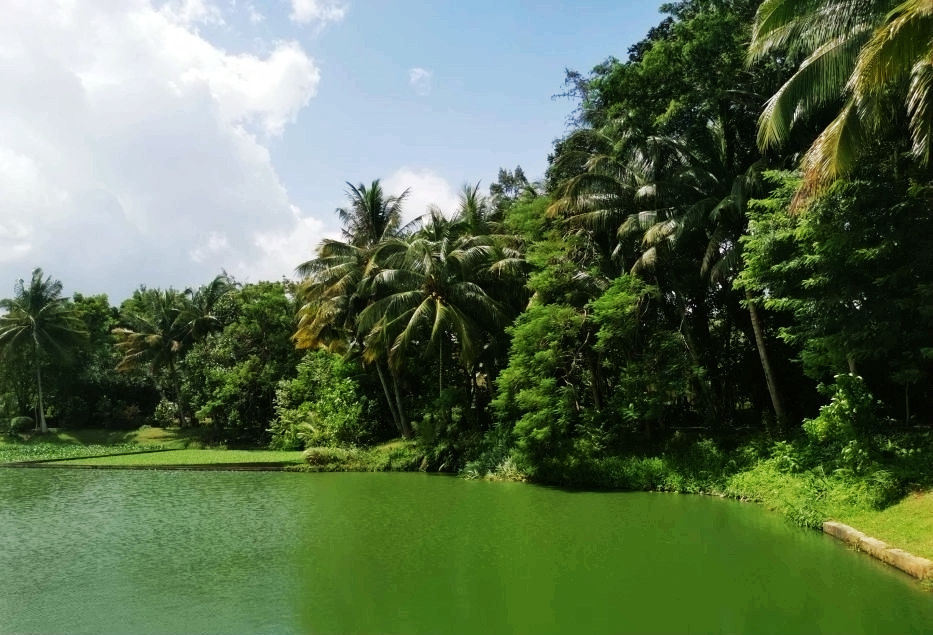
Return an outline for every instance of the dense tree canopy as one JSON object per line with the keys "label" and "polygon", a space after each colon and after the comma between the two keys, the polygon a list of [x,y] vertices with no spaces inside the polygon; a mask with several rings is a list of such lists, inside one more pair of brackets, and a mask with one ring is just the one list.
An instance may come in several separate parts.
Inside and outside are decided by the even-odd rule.
{"label": "dense tree canopy", "polygon": [[[117,310],[103,297],[61,298],[61,286],[38,272],[1,305],[0,405],[6,418],[27,414],[45,394],[54,395],[55,415],[68,425],[130,426],[145,421],[201,427],[213,440],[244,445],[364,445],[400,436],[418,442],[428,468],[512,469],[541,480],[566,483],[616,483],[619,456],[669,456],[691,446],[716,459],[719,446],[733,448],[755,440],[807,444],[811,456],[831,456],[830,466],[862,472],[902,435],[930,425],[933,414],[933,260],[930,165],[933,4],[911,0],[684,0],[663,5],[664,18],[622,57],[611,57],[588,72],[567,71],[565,96],[574,101],[569,128],[554,144],[543,181],[533,182],[521,167],[501,168],[487,195],[476,181],[463,186],[456,209],[406,210],[407,192],[385,192],[380,181],[347,185],[345,205],[335,211],[344,233],[294,255],[300,281],[238,285],[225,275],[188,291],[141,288]],[[847,404],[869,404],[870,415],[858,415]],[[403,211],[422,215],[403,226]],[[72,365],[56,354],[69,349]]]}

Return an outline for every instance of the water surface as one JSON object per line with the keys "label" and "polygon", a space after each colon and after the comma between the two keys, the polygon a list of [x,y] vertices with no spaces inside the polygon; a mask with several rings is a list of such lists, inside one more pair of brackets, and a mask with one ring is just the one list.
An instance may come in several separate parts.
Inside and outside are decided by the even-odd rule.
{"label": "water surface", "polygon": [[798,529],[759,507],[704,497],[638,493],[576,493],[516,484],[494,484],[418,474],[320,474],[0,469],[0,632],[5,633],[671,633],[912,633],[933,632],[933,595],[902,574],[851,551],[820,533]]}

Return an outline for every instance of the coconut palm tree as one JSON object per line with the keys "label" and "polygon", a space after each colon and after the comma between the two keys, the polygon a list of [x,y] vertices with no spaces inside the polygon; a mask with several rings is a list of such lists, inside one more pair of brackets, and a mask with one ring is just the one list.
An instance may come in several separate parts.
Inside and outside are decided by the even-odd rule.
{"label": "coconut palm tree", "polygon": [[184,295],[187,301],[182,302],[182,312],[179,317],[187,346],[220,329],[221,325],[216,313],[217,305],[223,297],[237,288],[237,283],[226,272],[222,272],[209,283],[196,289],[186,289]]}
{"label": "coconut palm tree", "polygon": [[72,304],[62,296],[62,285],[60,281],[45,277],[41,268],[35,268],[28,284],[22,279],[16,283],[13,298],[0,300],[0,308],[6,312],[0,319],[0,350],[6,356],[16,351],[21,351],[31,358],[35,372],[40,430],[44,435],[48,430],[45,414],[42,375],[43,358],[60,358],[66,356],[70,349],[87,338],[87,333]]}
{"label": "coconut palm tree", "polygon": [[[402,206],[409,190],[397,196],[385,196],[379,181],[375,179],[369,187],[347,183],[350,206],[335,210],[343,225],[344,241],[324,240],[318,247],[316,257],[299,265],[295,271],[304,278],[299,291],[303,301],[298,316],[298,326],[293,338],[298,348],[322,348],[350,355],[360,354],[365,343],[358,333],[357,324],[360,313],[374,300],[370,282],[380,266],[375,254],[380,249],[387,255],[392,249],[405,250],[404,243],[397,240],[401,230]],[[375,365],[391,416],[400,434],[410,437],[411,431],[401,407],[397,377],[387,366],[388,348],[381,354],[374,354],[380,349],[371,338],[370,353],[364,360]]]}
{"label": "coconut palm tree", "polygon": [[[758,191],[761,162],[736,152],[728,130],[718,121],[709,122],[702,143],[690,143],[674,137],[647,135],[626,127],[624,119],[615,119],[599,130],[580,131],[590,137],[587,143],[581,145],[595,150],[584,163],[586,171],[568,180],[560,190],[560,198],[551,206],[551,213],[563,216],[571,227],[579,227],[596,234],[605,254],[610,248],[612,261],[630,261],[632,273],[647,275],[666,268],[699,266],[695,270],[708,285],[729,285],[741,263],[739,238],[747,226],[746,208],[748,200]],[[746,302],[757,348],[776,418],[786,419],[782,400],[765,343],[763,321],[754,298],[747,294]],[[688,293],[681,292],[683,314],[698,315],[698,307],[691,303]],[[685,330],[685,346],[698,364],[701,356]]]}
{"label": "coconut palm tree", "polygon": [[401,224],[402,206],[409,193],[408,188],[401,195],[385,196],[378,178],[368,188],[362,183],[356,186],[347,182],[348,189],[346,193],[350,201],[350,207],[338,208],[336,212],[343,225],[343,235],[350,244],[363,247],[370,247],[398,234]]}
{"label": "coconut palm tree", "polygon": [[892,95],[903,102],[912,139],[913,156],[923,165],[928,165],[933,141],[933,4],[927,0],[765,0],[758,9],[749,52],[750,63],[772,55],[785,55],[801,60],[798,69],[767,102],[759,120],[758,146],[765,149],[786,143],[795,124],[828,108],[838,108],[834,120],[819,133],[802,160],[804,178],[795,206],[852,168],[865,142],[891,121],[888,107]]}
{"label": "coconut palm tree", "polygon": [[165,396],[164,390],[160,384],[159,377],[163,371],[167,373],[171,399],[175,404],[179,424],[184,427],[187,422],[181,402],[180,387],[177,365],[190,340],[190,331],[186,326],[186,299],[184,294],[172,289],[153,289],[142,292],[141,303],[142,310],[123,316],[124,325],[112,330],[117,339],[117,348],[124,354],[117,366],[118,371],[129,371],[142,366],[147,366],[151,379]]}
{"label": "coconut palm tree", "polygon": [[[448,235],[437,239],[416,236],[409,243],[404,253],[396,252],[383,258],[386,266],[373,277],[373,286],[378,298],[363,310],[359,317],[359,332],[370,342],[389,343],[388,356],[391,367],[398,368],[414,343],[423,343],[436,351],[439,360],[439,390],[443,390],[443,359],[445,343],[455,347],[465,368],[471,372],[487,335],[504,324],[504,310],[479,283],[484,273],[494,266],[490,258],[497,252],[489,237],[469,237],[453,238]],[[382,354],[383,345],[369,349]]]}
{"label": "coconut palm tree", "polygon": [[222,327],[214,312],[220,299],[235,288],[235,283],[225,272],[213,279],[210,283],[195,290],[187,289],[183,292],[172,290],[147,290],[141,293],[140,311],[131,312],[124,316],[125,325],[112,330],[117,339],[117,348],[124,354],[117,367],[118,371],[128,371],[144,365],[148,367],[150,376],[158,387],[161,373],[166,372],[180,426],[187,425],[181,394],[180,379],[177,366],[179,361],[195,342],[199,341]]}

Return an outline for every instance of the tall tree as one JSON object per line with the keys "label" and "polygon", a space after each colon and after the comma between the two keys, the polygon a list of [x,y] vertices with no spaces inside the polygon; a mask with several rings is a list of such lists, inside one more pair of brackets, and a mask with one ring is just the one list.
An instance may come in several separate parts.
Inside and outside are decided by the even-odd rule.
{"label": "tall tree", "polygon": [[401,194],[386,196],[378,179],[368,187],[361,183],[355,186],[349,183],[347,193],[351,206],[344,208],[339,208],[335,211],[343,224],[343,235],[350,244],[362,247],[370,247],[396,235],[401,225],[401,216],[402,206],[409,193],[407,189]]}
{"label": "tall tree", "polygon": [[188,424],[183,405],[178,362],[194,343],[222,326],[213,313],[218,301],[236,286],[227,274],[221,274],[207,285],[196,290],[188,289],[182,292],[171,289],[138,290],[122,318],[124,325],[112,330],[118,341],[117,346],[123,356],[118,365],[117,370],[126,371],[145,365],[153,381],[159,386],[161,373],[165,373],[180,426]]}
{"label": "tall tree", "polygon": [[[298,314],[298,325],[294,339],[298,348],[322,348],[347,354],[360,354],[365,344],[358,332],[357,323],[360,314],[373,299],[370,281],[379,267],[374,255],[378,249],[388,250],[387,244],[395,245],[397,249],[404,250],[404,243],[394,240],[400,233],[402,207],[408,191],[397,196],[384,194],[378,179],[369,186],[348,184],[347,196],[351,205],[335,210],[343,225],[343,241],[325,240],[318,246],[316,257],[299,265],[296,270],[304,279],[299,290],[303,302]],[[369,362],[376,368],[393,421],[400,434],[410,437],[411,431],[399,397],[398,379],[387,365],[388,350],[384,349],[384,354],[369,356]],[[371,353],[379,350],[371,337],[370,341]]]}
{"label": "tall tree", "polygon": [[75,312],[72,304],[62,296],[62,285],[60,281],[45,277],[41,268],[35,268],[28,284],[22,279],[17,282],[14,289],[14,297],[0,300],[0,308],[7,313],[0,318],[0,348],[5,353],[18,350],[26,351],[34,367],[37,395],[37,405],[40,429],[45,434],[48,430],[45,414],[42,369],[43,358],[60,359],[69,353],[69,349],[87,337],[83,324]]}

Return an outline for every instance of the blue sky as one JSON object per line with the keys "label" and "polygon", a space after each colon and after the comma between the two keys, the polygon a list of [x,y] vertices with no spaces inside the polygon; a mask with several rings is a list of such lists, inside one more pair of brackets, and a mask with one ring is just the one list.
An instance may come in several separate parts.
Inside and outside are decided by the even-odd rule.
{"label": "blue sky", "polygon": [[[320,92],[274,149],[274,161],[293,195],[307,206],[339,203],[343,182],[386,178],[402,167],[433,171],[455,187],[481,178],[487,186],[499,168],[521,164],[530,177],[543,176],[552,140],[562,134],[573,103],[566,99],[552,99],[562,88],[565,68],[588,70],[610,55],[624,56],[629,45],[644,36],[648,28],[659,21],[658,2],[511,3],[485,2],[380,2],[350,7],[344,20],[307,39],[306,47],[320,62],[322,74]],[[431,73],[429,94],[419,95],[407,82],[410,68],[423,68]]]}
{"label": "blue sky", "polygon": [[531,178],[542,177],[552,141],[564,133],[573,102],[551,97],[561,91],[565,68],[587,71],[610,55],[620,57],[659,20],[658,2],[407,2],[312,0],[50,0],[13,0],[0,27],[0,222],[0,293],[37,265],[64,282],[67,291],[106,292],[117,303],[138,285],[182,287],[205,282],[222,268],[247,281],[282,277],[311,255],[315,242],[338,231],[333,209],[344,201],[344,184],[381,178],[389,190],[413,188],[408,216],[420,215],[429,202],[450,209],[462,182],[481,180],[486,189],[500,167],[522,166]]}

